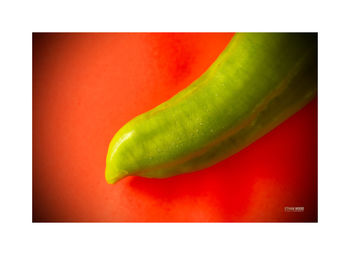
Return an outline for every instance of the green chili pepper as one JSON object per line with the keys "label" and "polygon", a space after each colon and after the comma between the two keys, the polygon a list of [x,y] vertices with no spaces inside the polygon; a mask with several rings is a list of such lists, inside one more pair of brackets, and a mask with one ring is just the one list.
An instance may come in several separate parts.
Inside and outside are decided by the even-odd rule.
{"label": "green chili pepper", "polygon": [[206,168],[230,156],[244,148],[271,130],[300,109],[314,97],[317,91],[317,33],[237,33],[222,53],[206,72],[189,86],[167,101],[149,111],[134,118],[120,129],[115,135],[110,143],[107,156],[105,177],[108,183],[113,183],[127,176],[140,176],[152,178],[164,178]]}

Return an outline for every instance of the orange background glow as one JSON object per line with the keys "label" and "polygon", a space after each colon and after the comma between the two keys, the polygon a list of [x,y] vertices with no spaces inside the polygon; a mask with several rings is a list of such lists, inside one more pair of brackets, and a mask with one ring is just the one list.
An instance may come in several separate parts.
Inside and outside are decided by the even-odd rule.
{"label": "orange background glow", "polygon": [[[201,171],[165,179],[150,179],[139,177],[128,177],[114,185],[108,185],[104,179],[105,161],[108,145],[115,132],[132,118],[158,105],[186,87],[206,70],[221,52],[234,35],[229,33],[193,34],[168,34],[164,33],[146,34],[95,33],[89,34],[47,34],[35,33],[33,37],[33,221],[38,222],[227,222],[268,222],[285,221],[312,222],[317,221],[317,98],[278,127],[247,148],[212,167]],[[304,212],[284,212],[285,206],[292,207],[299,206],[304,207]]]}

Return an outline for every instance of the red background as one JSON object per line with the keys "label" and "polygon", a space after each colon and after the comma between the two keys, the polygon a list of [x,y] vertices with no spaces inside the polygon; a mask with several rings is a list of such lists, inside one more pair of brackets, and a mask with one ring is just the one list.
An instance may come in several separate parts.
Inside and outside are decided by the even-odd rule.
{"label": "red background", "polygon": [[[149,179],[138,177],[128,177],[114,185],[108,185],[104,179],[105,159],[109,142],[116,131],[130,119],[156,106],[187,86],[204,72],[222,51],[233,35],[229,33],[198,34],[33,34],[33,221],[53,221],[164,222],[185,222],[290,221],[317,221],[317,100],[315,99],[304,108],[281,125],[247,148],[226,160],[205,170],[166,179]],[[304,206],[304,212],[284,212],[284,206]]]}

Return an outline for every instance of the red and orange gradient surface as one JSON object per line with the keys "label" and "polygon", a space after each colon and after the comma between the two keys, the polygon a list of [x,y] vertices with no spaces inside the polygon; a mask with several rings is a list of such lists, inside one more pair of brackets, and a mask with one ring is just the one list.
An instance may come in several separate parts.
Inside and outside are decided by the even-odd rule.
{"label": "red and orange gradient surface", "polygon": [[[207,69],[225,47],[233,35],[229,33],[199,34],[139,34],[45,34],[35,33],[33,37],[33,222],[236,222],[317,222],[317,98],[281,125],[247,148],[214,166],[201,171],[165,179],[149,179],[138,177],[128,177],[114,185],[108,185],[104,179],[105,161],[108,145],[115,132],[132,118],[156,106],[187,86]],[[284,207],[304,207],[304,212],[285,212]]]}

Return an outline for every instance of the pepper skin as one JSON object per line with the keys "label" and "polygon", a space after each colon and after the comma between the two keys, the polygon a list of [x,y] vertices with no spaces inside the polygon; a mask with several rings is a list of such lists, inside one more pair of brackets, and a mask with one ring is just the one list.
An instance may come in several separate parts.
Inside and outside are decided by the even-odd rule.
{"label": "pepper skin", "polygon": [[282,122],[299,110],[311,100],[317,92],[317,33],[237,33],[225,49],[205,73],[190,85],[167,101],[151,110],[132,119],[117,132],[110,143],[107,155],[105,177],[108,183],[112,184],[127,176],[140,176],[152,178],[165,178],[206,168],[211,166],[241,150],[270,131]]}

